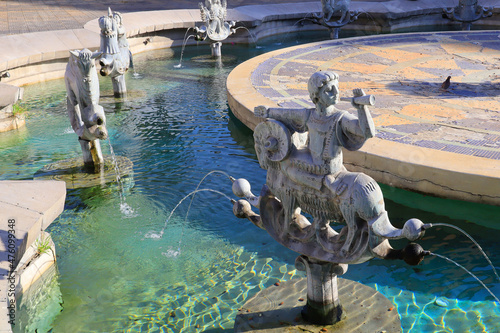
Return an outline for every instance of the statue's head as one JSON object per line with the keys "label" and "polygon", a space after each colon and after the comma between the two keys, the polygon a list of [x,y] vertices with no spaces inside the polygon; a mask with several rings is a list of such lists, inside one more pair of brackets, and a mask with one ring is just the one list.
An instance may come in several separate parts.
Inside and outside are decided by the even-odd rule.
{"label": "statue's head", "polygon": [[339,99],[339,90],[338,85],[339,77],[336,73],[329,71],[321,71],[313,74],[310,78],[308,82],[308,89],[312,102],[317,105],[318,104],[322,105],[326,107],[338,103]]}
{"label": "statue's head", "polygon": [[103,54],[100,52],[93,52],[87,49],[79,50],[70,51],[71,57],[72,57],[72,61],[76,62],[78,68],[81,74],[83,82],[87,85],[98,84],[98,82],[92,82],[92,77],[95,72],[96,74],[95,63],[95,59],[100,57]]}
{"label": "statue's head", "polygon": [[122,24],[122,22],[123,22],[121,13],[115,11],[114,13],[113,11],[113,18],[117,24],[119,28]]}

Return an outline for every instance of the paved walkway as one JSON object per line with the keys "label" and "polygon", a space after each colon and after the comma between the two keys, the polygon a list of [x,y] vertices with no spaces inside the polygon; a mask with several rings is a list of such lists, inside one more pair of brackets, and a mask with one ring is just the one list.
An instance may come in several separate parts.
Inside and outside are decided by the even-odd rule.
{"label": "paved walkway", "polygon": [[[86,22],[102,16],[106,13],[108,7],[115,11],[124,13],[142,11],[168,10],[175,9],[197,9],[200,2],[204,2],[204,0],[111,0],[104,1],[93,0],[1,0],[0,5],[0,35],[6,35],[53,30],[76,29],[82,28]],[[321,0],[227,0],[228,8],[250,5],[264,5],[284,3],[317,2]],[[387,2],[390,0],[361,0],[367,2]]]}

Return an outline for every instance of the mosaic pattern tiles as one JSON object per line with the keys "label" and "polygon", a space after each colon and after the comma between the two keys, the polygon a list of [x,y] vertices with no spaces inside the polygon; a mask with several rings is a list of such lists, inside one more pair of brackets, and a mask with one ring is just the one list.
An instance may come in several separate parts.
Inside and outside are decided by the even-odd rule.
{"label": "mosaic pattern tiles", "polygon": [[[427,148],[492,159],[500,160],[500,31],[477,31],[472,32],[417,33],[413,34],[386,35],[320,42],[287,49],[262,63],[256,68],[251,77],[252,83],[259,93],[284,107],[312,107],[307,90],[307,81],[311,74],[320,70],[337,72],[340,76],[340,88],[342,96],[352,96],[352,88],[363,88],[366,93],[376,96],[376,105],[371,109],[378,132],[377,136],[383,139]],[[338,108],[355,112],[348,102],[340,102]],[[441,84],[451,75],[449,89],[442,89]]]}

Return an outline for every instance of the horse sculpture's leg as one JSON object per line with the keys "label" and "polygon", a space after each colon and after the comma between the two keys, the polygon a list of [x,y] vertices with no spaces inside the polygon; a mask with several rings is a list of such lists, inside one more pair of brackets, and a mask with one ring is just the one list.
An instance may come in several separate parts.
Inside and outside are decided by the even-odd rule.
{"label": "horse sculpture's leg", "polygon": [[83,139],[79,139],[82,151],[84,163],[87,166],[93,166],[94,164],[91,151],[91,141],[90,141]]}
{"label": "horse sculpture's leg", "polygon": [[112,77],[112,81],[114,93],[115,98],[116,97],[121,97],[126,94],[126,87],[125,78],[123,74],[119,75]]}
{"label": "horse sculpture's leg", "polygon": [[84,163],[87,166],[95,168],[95,171],[99,171],[103,165],[104,160],[103,157],[100,146],[100,142],[98,139],[90,141],[89,140],[79,139],[81,146],[83,155]]}

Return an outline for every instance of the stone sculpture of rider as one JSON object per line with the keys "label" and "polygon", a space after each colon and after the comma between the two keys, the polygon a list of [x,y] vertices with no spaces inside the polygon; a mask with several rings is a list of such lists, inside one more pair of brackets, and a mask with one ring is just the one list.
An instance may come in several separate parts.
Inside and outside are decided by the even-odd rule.
{"label": "stone sculpture of rider", "polygon": [[132,56],[126,36],[125,28],[122,23],[122,15],[118,12],[113,12],[108,7],[108,15],[99,18],[99,26],[101,30],[100,39],[100,50],[102,54],[99,62],[101,66],[100,73],[103,76],[110,76],[112,80],[114,93],[115,97],[120,97],[126,94],[127,90],[124,76],[128,69],[133,66]]}
{"label": "stone sculpture of rider", "polygon": [[[353,89],[353,98],[346,98],[357,110],[357,117],[345,111],[338,110],[336,106],[339,101],[339,77],[335,72],[319,72],[313,73],[308,82],[308,89],[314,108],[306,109],[268,108],[264,106],[255,107],[254,113],[258,117],[267,119],[257,125],[254,134],[256,152],[261,167],[267,170],[266,184],[258,197],[251,193],[249,183],[243,179],[233,180],[233,191],[236,196],[248,199],[234,202],[233,212],[239,217],[249,219],[257,226],[264,229],[279,243],[301,254],[296,261],[296,268],[307,271],[308,283],[308,302],[303,314],[305,320],[319,324],[330,324],[341,319],[342,311],[338,300],[336,276],[345,273],[348,264],[362,263],[375,257],[385,259],[402,259],[411,264],[418,264],[427,253],[418,244],[410,243],[405,249],[397,250],[390,246],[388,239],[405,238],[412,241],[422,236],[427,226],[417,219],[409,219],[402,229],[395,228],[390,222],[386,211],[382,192],[375,180],[365,174],[347,171],[343,164],[342,148],[356,151],[370,138],[375,135],[375,127],[367,105],[374,105],[374,96],[366,95],[362,89]],[[347,224],[340,231],[331,227],[330,222]],[[301,213],[302,209],[313,217],[312,223]],[[255,214],[251,209],[250,203],[259,209],[260,215]]]}
{"label": "stone sculpture of rider", "polygon": [[[338,82],[339,78],[337,74],[332,72],[317,72],[312,75],[308,82],[308,89],[315,108],[309,109],[291,109],[258,107],[255,111],[257,117],[266,118],[272,118],[280,121],[296,132],[308,132],[307,142],[292,153],[288,158],[290,162],[286,165],[284,170],[291,179],[300,184],[319,190],[324,185],[334,193],[338,191],[333,185],[336,178],[341,172],[345,171],[343,164],[342,147],[351,150],[357,150],[363,145],[365,141],[375,135],[375,127],[367,105],[351,103],[358,111],[358,118],[345,111],[338,110],[335,106],[340,100]],[[353,89],[354,97],[360,97],[365,95],[362,89]]]}

